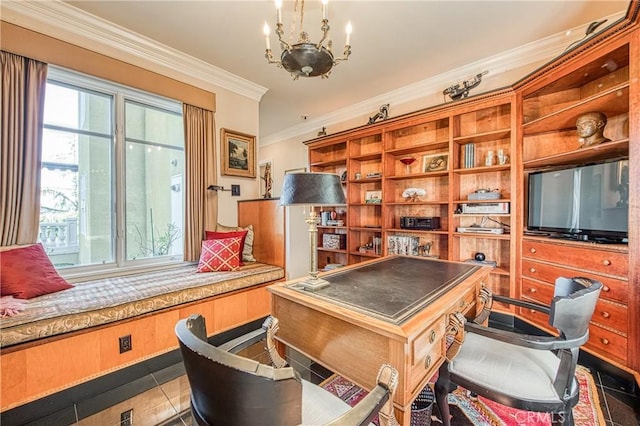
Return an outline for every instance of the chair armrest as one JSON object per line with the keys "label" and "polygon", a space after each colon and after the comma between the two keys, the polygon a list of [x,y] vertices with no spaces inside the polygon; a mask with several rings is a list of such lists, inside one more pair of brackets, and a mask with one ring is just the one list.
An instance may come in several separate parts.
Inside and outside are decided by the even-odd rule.
{"label": "chair armrest", "polygon": [[330,422],[325,424],[325,426],[336,426],[353,425],[364,426],[370,424],[375,416],[383,407],[385,403],[389,400],[390,394],[389,390],[382,385],[378,384],[372,391],[355,406],[346,413]]}
{"label": "chair armrest", "polygon": [[393,401],[393,396],[398,384],[398,373],[396,369],[389,364],[383,364],[379,370],[377,378],[377,386],[363,398],[359,403],[344,414],[328,423],[324,426],[331,426],[354,425],[360,426],[369,425],[376,414],[379,414],[379,422],[380,426],[399,426],[394,414]]}
{"label": "chair armrest", "polygon": [[239,337],[229,341],[219,346],[218,345],[218,349],[235,354],[244,349],[262,340],[266,337],[266,331],[261,328],[247,333]]}
{"label": "chair armrest", "polygon": [[503,330],[481,326],[470,322],[465,323],[465,331],[473,333],[507,343],[538,350],[551,350],[571,348],[577,347],[585,343],[588,339],[588,332],[578,338],[572,339],[565,339],[558,337],[549,337],[524,334]]}
{"label": "chair armrest", "polygon": [[550,312],[550,307],[539,303],[515,299],[504,296],[493,294],[493,300],[508,304],[526,308],[537,310],[547,314],[551,313]]}

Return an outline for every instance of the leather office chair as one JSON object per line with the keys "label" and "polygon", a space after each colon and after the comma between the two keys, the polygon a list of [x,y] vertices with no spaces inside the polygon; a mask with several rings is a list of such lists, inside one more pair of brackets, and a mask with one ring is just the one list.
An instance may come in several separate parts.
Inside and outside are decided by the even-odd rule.
{"label": "leather office chair", "polygon": [[[275,318],[269,317],[261,328],[217,347],[208,343],[204,318],[200,315],[192,315],[188,318],[179,321],[175,327],[191,389],[191,412],[198,425],[266,426],[311,425],[368,425],[377,413],[382,424],[397,425],[393,412],[393,393],[397,385],[398,373],[392,366],[384,364],[378,373],[377,386],[353,408],[323,388],[300,378],[299,374],[290,367],[284,367],[285,361],[277,354],[272,338],[278,326]],[[265,339],[275,367],[237,355],[236,352]]]}
{"label": "leather office chair", "polygon": [[441,366],[435,387],[436,399],[445,426],[450,424],[447,394],[459,385],[476,394],[510,407],[530,411],[551,413],[552,424],[574,425],[572,409],[577,403],[579,388],[575,375],[575,371],[580,346],[588,340],[588,327],[602,286],[600,282],[585,278],[558,278],[555,283],[554,296],[549,306],[496,295],[492,296],[493,300],[546,313],[549,317],[549,324],[557,330],[558,337],[545,337],[521,334],[487,327],[469,322],[464,325],[465,335],[457,355]]}

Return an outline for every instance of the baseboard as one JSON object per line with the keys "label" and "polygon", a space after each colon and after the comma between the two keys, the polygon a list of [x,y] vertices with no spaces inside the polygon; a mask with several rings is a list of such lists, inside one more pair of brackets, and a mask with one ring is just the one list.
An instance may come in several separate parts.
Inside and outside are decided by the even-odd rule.
{"label": "baseboard", "polygon": [[[84,410],[77,413],[79,419],[85,418],[160,384],[170,381],[184,374],[184,367],[179,349],[172,351],[114,372],[4,412],[0,414],[2,426],[22,425],[76,424],[76,415],[74,404],[80,401],[87,402],[80,405]],[[210,337],[208,342],[218,345],[260,327],[265,319],[261,318],[228,331]],[[149,376],[153,373],[154,377]]]}

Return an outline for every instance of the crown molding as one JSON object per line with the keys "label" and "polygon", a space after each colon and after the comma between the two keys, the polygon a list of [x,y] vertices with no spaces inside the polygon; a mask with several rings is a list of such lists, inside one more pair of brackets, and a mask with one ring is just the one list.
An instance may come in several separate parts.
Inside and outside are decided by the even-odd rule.
{"label": "crown molding", "polygon": [[[561,54],[574,39],[568,40],[567,30],[550,36],[466,65],[377,96],[296,125],[281,131],[261,138],[260,145],[265,146],[311,133],[322,127],[327,127],[368,115],[379,108],[381,104],[399,105],[424,98],[434,99],[447,87],[453,82],[461,81],[484,70],[491,71],[485,79],[494,79],[498,76],[512,70],[548,62]],[[589,24],[587,23],[571,29],[569,34],[584,34]],[[606,17],[610,22],[615,22],[619,19],[624,17],[624,12]],[[438,104],[424,104],[424,109]],[[503,85],[514,84],[515,80]]]}
{"label": "crown molding", "polygon": [[140,35],[60,1],[25,1],[3,0],[1,6],[2,20],[30,29],[96,52],[124,61],[205,89],[214,91],[218,88],[222,88],[259,102],[268,89],[229,72]]}

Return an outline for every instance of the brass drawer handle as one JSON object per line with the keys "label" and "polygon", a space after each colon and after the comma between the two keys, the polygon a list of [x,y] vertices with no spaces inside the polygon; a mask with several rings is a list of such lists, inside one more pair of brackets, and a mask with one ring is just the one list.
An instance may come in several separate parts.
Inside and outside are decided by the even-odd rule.
{"label": "brass drawer handle", "polygon": [[534,288],[530,288],[530,292],[532,293],[536,293],[537,290]]}
{"label": "brass drawer handle", "polygon": [[607,345],[609,344],[609,340],[605,338],[602,338],[600,339],[602,344]]}
{"label": "brass drawer handle", "polygon": [[534,248],[530,248],[530,252],[532,253],[536,253],[536,249]]}
{"label": "brass drawer handle", "polygon": [[435,341],[436,337],[436,335],[435,331],[432,330],[429,336],[429,343],[433,343]]}
{"label": "brass drawer handle", "polygon": [[427,368],[428,369],[431,365],[432,362],[431,357],[432,356],[428,355],[427,356],[425,359],[425,368]]}
{"label": "brass drawer handle", "polygon": [[602,315],[604,318],[608,318],[610,317],[610,313],[609,313],[605,311],[604,312],[603,310]]}
{"label": "brass drawer handle", "polygon": [[535,314],[536,312],[536,310],[532,309],[530,309],[530,313]]}
{"label": "brass drawer handle", "polygon": [[530,271],[531,273],[535,273],[536,271],[536,269],[532,267],[531,266]]}
{"label": "brass drawer handle", "polygon": [[606,259],[602,261],[603,265],[608,266],[609,266],[613,263],[610,260]]}
{"label": "brass drawer handle", "polygon": [[611,291],[609,290],[611,289],[607,286],[603,286],[602,291],[607,292]]}

